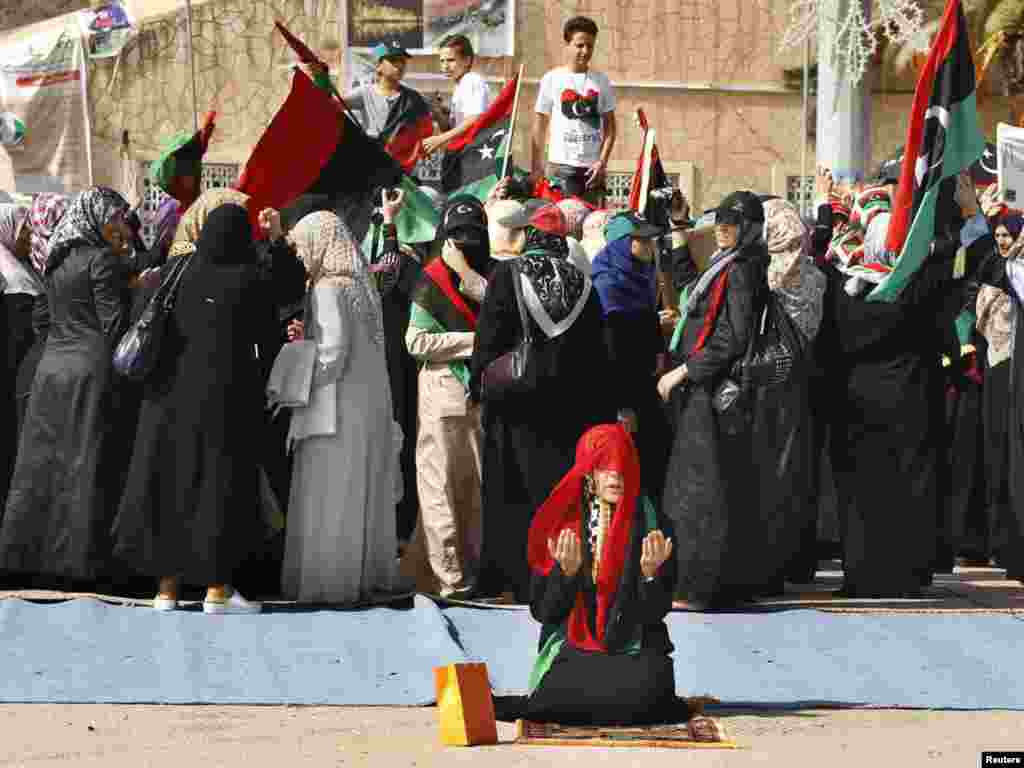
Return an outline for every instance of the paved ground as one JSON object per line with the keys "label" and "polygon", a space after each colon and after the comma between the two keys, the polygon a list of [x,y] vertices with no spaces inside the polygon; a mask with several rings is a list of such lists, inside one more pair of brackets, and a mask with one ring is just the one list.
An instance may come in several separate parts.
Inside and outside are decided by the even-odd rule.
{"label": "paved ground", "polygon": [[[589,765],[654,768],[686,766],[810,768],[820,766],[843,768],[926,766],[938,768],[976,768],[982,750],[1024,748],[1024,713],[975,713],[869,710],[731,714],[723,718],[733,738],[745,747],[738,751],[694,751],[532,747],[507,744],[477,748],[445,748],[438,744],[435,709],[284,707],[183,707],[80,705],[0,706],[0,766],[107,766],[111,768],[241,766],[245,768],[348,765],[498,768],[547,766],[585,758]],[[513,739],[513,725],[499,724],[499,737],[504,743]]]}
{"label": "paved ground", "polygon": [[[331,766],[340,765],[501,768],[543,766],[585,758],[589,765],[654,768],[692,765],[727,768],[753,766],[863,768],[914,766],[969,768],[978,765],[982,750],[1024,750],[1024,712],[972,712],[893,710],[810,710],[798,712],[728,712],[721,714],[731,737],[745,748],[738,751],[691,751],[525,747],[512,745],[513,725],[499,723],[500,746],[470,749],[443,748],[438,742],[435,709],[398,708],[69,705],[0,705],[0,766],[88,765],[171,768],[234,766],[256,768],[301,765]],[[841,575],[834,571],[821,571],[815,584],[793,587],[785,598],[765,602],[847,611],[947,611],[961,613],[966,622],[977,612],[1009,612],[1021,618],[1024,639],[1024,589],[993,569],[960,569],[952,576],[940,577],[924,599],[915,601],[835,601],[830,594]],[[71,596],[55,592],[0,592],[27,599],[57,599]]]}

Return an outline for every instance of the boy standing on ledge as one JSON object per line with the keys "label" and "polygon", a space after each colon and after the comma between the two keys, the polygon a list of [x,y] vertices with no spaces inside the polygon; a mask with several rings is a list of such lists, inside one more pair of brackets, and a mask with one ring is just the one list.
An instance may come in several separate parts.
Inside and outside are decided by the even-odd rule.
{"label": "boy standing on ledge", "polygon": [[480,75],[472,71],[475,55],[471,42],[465,35],[450,35],[442,41],[439,51],[440,68],[443,74],[455,82],[456,86],[451,99],[451,110],[450,129],[423,141],[423,154],[428,156],[465,134],[473,124],[475,120],[487,110],[492,100],[487,83]]}
{"label": "boy standing on ledge", "polygon": [[[545,175],[567,195],[579,197],[600,207],[604,191],[604,179],[608,161],[616,139],[615,95],[608,77],[589,68],[598,32],[597,23],[586,17],[574,17],[565,24],[562,34],[566,44],[566,65],[547,72],[542,79],[536,104],[532,140],[532,174],[535,180]],[[545,169],[545,146],[547,164]]]}

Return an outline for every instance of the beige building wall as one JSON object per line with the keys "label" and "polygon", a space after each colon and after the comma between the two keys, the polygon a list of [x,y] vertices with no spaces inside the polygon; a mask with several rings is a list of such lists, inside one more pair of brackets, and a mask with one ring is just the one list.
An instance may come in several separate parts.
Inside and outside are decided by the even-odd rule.
{"label": "beige building wall", "polygon": [[[813,172],[815,144],[807,136],[799,93],[783,86],[783,68],[800,66],[800,52],[779,53],[789,0],[526,0],[518,0],[516,18],[516,57],[478,62],[481,72],[495,79],[494,89],[524,62],[526,71],[518,134],[519,163],[523,164],[537,81],[547,69],[562,63],[561,25],[573,14],[593,16],[601,28],[594,66],[610,75],[618,94],[619,139],[612,157],[613,169],[626,171],[634,166],[641,139],[631,115],[642,106],[657,131],[660,152],[670,170],[680,171],[683,184],[698,206],[710,206],[735,187],[785,194],[788,177],[800,175],[802,150],[806,141],[809,171]],[[207,161],[242,164],[289,89],[292,54],[272,28],[276,17],[338,66],[340,0],[193,0],[198,111],[217,106],[221,115]],[[193,126],[192,78],[182,0],[135,0],[130,4],[143,25],[139,41],[121,58],[92,63],[90,93],[96,149],[97,181],[128,188],[140,160],[155,158],[162,138]],[[875,87],[873,116],[874,154],[876,163],[903,143],[907,112],[912,99],[913,75],[883,74]],[[436,55],[414,60],[408,82],[423,91],[449,91],[449,83],[438,75]],[[980,105],[987,135],[1009,110],[1003,99],[988,96]],[[82,5],[74,0],[20,0],[24,7]]]}

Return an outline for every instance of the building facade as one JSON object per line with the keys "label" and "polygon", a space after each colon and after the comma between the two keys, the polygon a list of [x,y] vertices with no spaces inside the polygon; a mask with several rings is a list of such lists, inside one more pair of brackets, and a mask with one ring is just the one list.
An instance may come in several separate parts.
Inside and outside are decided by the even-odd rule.
{"label": "building facade", "polygon": [[[656,131],[662,161],[699,208],[709,207],[734,188],[748,188],[796,198],[814,166],[813,119],[806,121],[800,92],[784,74],[801,65],[802,51],[779,51],[790,0],[524,0],[516,0],[515,57],[479,60],[477,69],[494,80],[494,90],[524,62],[526,69],[516,140],[518,162],[524,163],[537,84],[544,71],[561,63],[564,45],[560,34],[564,21],[577,13],[593,17],[601,28],[593,66],[609,75],[618,93],[619,136],[611,162],[613,192],[625,190],[642,141],[632,115],[642,106]],[[273,20],[280,19],[339,69],[343,67],[339,53],[345,0],[192,0],[192,62],[190,58],[184,0],[135,0],[129,4],[141,25],[141,35],[122,57],[91,62],[89,88],[97,183],[107,183],[134,194],[141,192],[143,166],[157,154],[161,138],[193,126],[194,115],[215,107],[221,115],[208,156],[207,184],[229,184],[288,91],[293,54],[273,31]],[[876,164],[902,144],[914,82],[913,73],[876,72],[873,87],[873,156]],[[410,64],[408,82],[422,91],[447,93],[451,87],[437,72],[437,56],[421,56]],[[35,16],[3,13],[0,27],[51,11],[68,12],[89,0],[13,0]],[[987,136],[1008,111],[1004,98],[990,96],[981,100],[980,111]]]}

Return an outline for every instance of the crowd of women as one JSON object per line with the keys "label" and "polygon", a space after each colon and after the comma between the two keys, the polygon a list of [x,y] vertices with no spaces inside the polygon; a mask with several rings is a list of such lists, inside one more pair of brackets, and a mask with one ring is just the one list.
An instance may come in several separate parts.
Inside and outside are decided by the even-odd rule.
{"label": "crowd of women", "polygon": [[[894,181],[883,170],[876,184],[840,191],[822,174],[815,223],[785,200],[740,190],[713,209],[715,247],[709,258],[690,249],[693,226],[685,198],[674,195],[668,231],[629,211],[596,209],[575,197],[553,202],[515,197],[512,184],[500,183],[487,201],[431,194],[442,221],[434,244],[409,246],[396,238],[403,193],[383,191],[377,246],[366,253],[326,198],[305,196],[279,211],[248,211],[249,198],[231,189],[205,192],[183,212],[170,200],[155,213],[153,246],[141,243],[139,218],[120,194],[102,187],[0,208],[0,264],[5,287],[0,567],[14,583],[46,576],[61,583],[127,583],[133,573],[158,582],[156,609],[174,610],[184,588],[204,587],[207,613],[245,613],[261,609],[233,587],[255,556],[285,597],[350,605],[382,593],[414,588],[454,599],[504,597],[531,603],[546,623],[565,625],[574,610],[550,570],[590,572],[581,616],[596,610],[599,625],[625,613],[656,625],[675,599],[697,607],[736,605],[813,578],[824,530],[833,528],[845,569],[844,594],[860,597],[914,596],[959,557],[997,561],[1016,579],[1024,572],[1024,524],[1014,468],[1022,456],[1013,370],[1022,218],[987,199],[983,214],[969,181],[945,185],[932,253],[896,303],[866,299],[893,256],[883,249]],[[117,376],[110,365],[115,344],[165,282],[178,284],[157,366],[140,384]],[[780,385],[743,387],[738,368],[770,322],[789,324],[791,366]],[[638,569],[660,589],[631,587],[635,610],[615,596]],[[589,617],[568,628],[602,648],[606,638]],[[729,385],[737,388],[744,418],[728,407]],[[630,472],[589,464],[604,455]],[[598,503],[606,489],[624,503]],[[276,533],[283,551],[265,556]]]}

